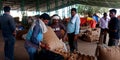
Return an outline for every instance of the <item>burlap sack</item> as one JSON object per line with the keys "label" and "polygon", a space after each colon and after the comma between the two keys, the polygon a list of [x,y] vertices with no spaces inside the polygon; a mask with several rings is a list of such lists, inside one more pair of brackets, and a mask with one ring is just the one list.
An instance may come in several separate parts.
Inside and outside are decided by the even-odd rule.
{"label": "burlap sack", "polygon": [[84,35],[83,33],[81,37],[82,39],[83,40],[88,42],[97,41],[99,40],[100,32],[100,28],[98,28],[92,29],[91,28],[87,29],[84,33]]}
{"label": "burlap sack", "polygon": [[68,59],[69,60],[95,60],[95,57],[93,56],[86,55],[78,53],[73,53],[73,55],[72,53]]}
{"label": "burlap sack", "polygon": [[109,47],[105,45],[100,45],[100,47],[99,45],[97,49],[98,53],[97,59],[100,60],[120,60],[120,47],[116,46]]}
{"label": "burlap sack", "polygon": [[92,37],[94,41],[99,40],[100,32],[100,28],[99,28],[92,29],[92,30],[91,34],[92,32]]}
{"label": "burlap sack", "polygon": [[81,54],[80,53],[77,60],[95,60],[95,58],[96,57],[92,56]]}
{"label": "burlap sack", "polygon": [[18,31],[16,37],[17,40],[25,40],[21,37],[29,31],[26,29],[24,30]]}
{"label": "burlap sack", "polygon": [[55,51],[53,50],[58,49],[60,48],[63,49],[64,43],[61,41],[59,39],[56,35],[54,31],[53,31],[51,27],[47,27],[48,29],[48,31],[47,32],[43,34],[43,42],[49,45],[51,51]]}

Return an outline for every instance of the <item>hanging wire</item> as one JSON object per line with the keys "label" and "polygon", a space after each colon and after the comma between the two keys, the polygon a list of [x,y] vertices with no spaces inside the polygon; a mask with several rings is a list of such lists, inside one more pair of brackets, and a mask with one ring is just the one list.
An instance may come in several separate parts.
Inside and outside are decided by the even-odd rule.
{"label": "hanging wire", "polygon": [[26,12],[24,6],[25,8],[25,0],[21,0],[20,2],[22,2],[20,4],[22,17],[22,23],[25,28],[28,29],[28,25],[27,18],[27,12],[26,14],[27,10]]}
{"label": "hanging wire", "polygon": [[25,14],[25,8],[24,10],[25,1],[23,0],[21,0],[20,6],[21,8],[21,13],[23,17]]}
{"label": "hanging wire", "polygon": [[58,7],[57,9],[58,5],[58,0],[55,0],[55,10],[57,11],[55,11],[58,15]]}
{"label": "hanging wire", "polygon": [[40,2],[41,1],[37,0],[36,3],[36,14],[40,14],[40,12],[39,8]]}
{"label": "hanging wire", "polygon": [[[62,18],[65,17],[65,8],[63,8],[62,11]],[[62,0],[62,5],[64,5],[64,0]]]}
{"label": "hanging wire", "polygon": [[47,11],[49,15],[50,13],[50,0],[48,0],[46,4],[47,6]]}
{"label": "hanging wire", "polygon": [[0,0],[0,15],[2,15],[2,7],[3,5],[2,0]]}

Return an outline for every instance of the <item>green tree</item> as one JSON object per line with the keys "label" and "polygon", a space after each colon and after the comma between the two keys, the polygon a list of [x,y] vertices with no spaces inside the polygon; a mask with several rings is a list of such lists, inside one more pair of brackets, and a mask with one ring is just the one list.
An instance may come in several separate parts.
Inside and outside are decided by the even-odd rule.
{"label": "green tree", "polygon": [[92,15],[95,13],[100,13],[101,14],[105,12],[108,12],[108,8],[95,6],[83,5],[79,4],[78,9],[78,13],[82,15],[88,14],[88,13]]}

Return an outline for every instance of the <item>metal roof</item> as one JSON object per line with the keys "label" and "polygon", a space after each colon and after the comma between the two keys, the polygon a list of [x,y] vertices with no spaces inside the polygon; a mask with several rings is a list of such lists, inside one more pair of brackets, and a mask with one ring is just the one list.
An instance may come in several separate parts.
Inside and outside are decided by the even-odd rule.
{"label": "metal roof", "polygon": [[29,11],[33,10],[31,11],[35,11],[37,6],[38,9],[39,8],[40,11],[48,11],[49,8],[49,11],[54,10],[65,7],[70,5],[77,4],[89,5],[94,6],[108,7],[113,8],[120,8],[120,0],[0,0],[2,5],[3,6],[7,6],[5,5],[10,6],[11,6],[13,10],[21,10],[21,7],[24,7],[22,8]]}

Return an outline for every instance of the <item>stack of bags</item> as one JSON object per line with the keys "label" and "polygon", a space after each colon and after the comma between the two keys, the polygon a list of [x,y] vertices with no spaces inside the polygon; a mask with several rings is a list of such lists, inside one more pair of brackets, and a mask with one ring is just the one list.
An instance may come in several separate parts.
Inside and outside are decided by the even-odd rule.
{"label": "stack of bags", "polygon": [[18,31],[16,37],[17,40],[24,40],[26,36],[23,38],[23,35],[27,33],[29,31],[26,29],[24,30]]}
{"label": "stack of bags", "polygon": [[84,41],[90,42],[94,41],[98,41],[99,40],[100,32],[100,28],[96,28],[92,29],[90,28],[88,29],[82,33],[81,34],[80,39]]}
{"label": "stack of bags", "polygon": [[106,45],[98,45],[96,53],[98,53],[96,55],[98,60],[120,60],[120,47],[118,46],[112,46],[110,47]]}
{"label": "stack of bags", "polygon": [[48,29],[48,31],[47,32],[43,34],[43,42],[48,45],[51,51],[55,51],[56,49],[60,49],[64,50],[65,48],[65,43],[63,41],[59,40],[59,39],[56,35],[54,31],[53,31],[51,27],[47,27]]}
{"label": "stack of bags", "polygon": [[65,52],[59,49],[57,49],[56,51],[55,49],[55,53],[57,53],[63,56],[64,58],[64,60],[95,60],[95,57],[93,56],[91,56],[79,53],[75,52],[73,52],[75,53]]}

